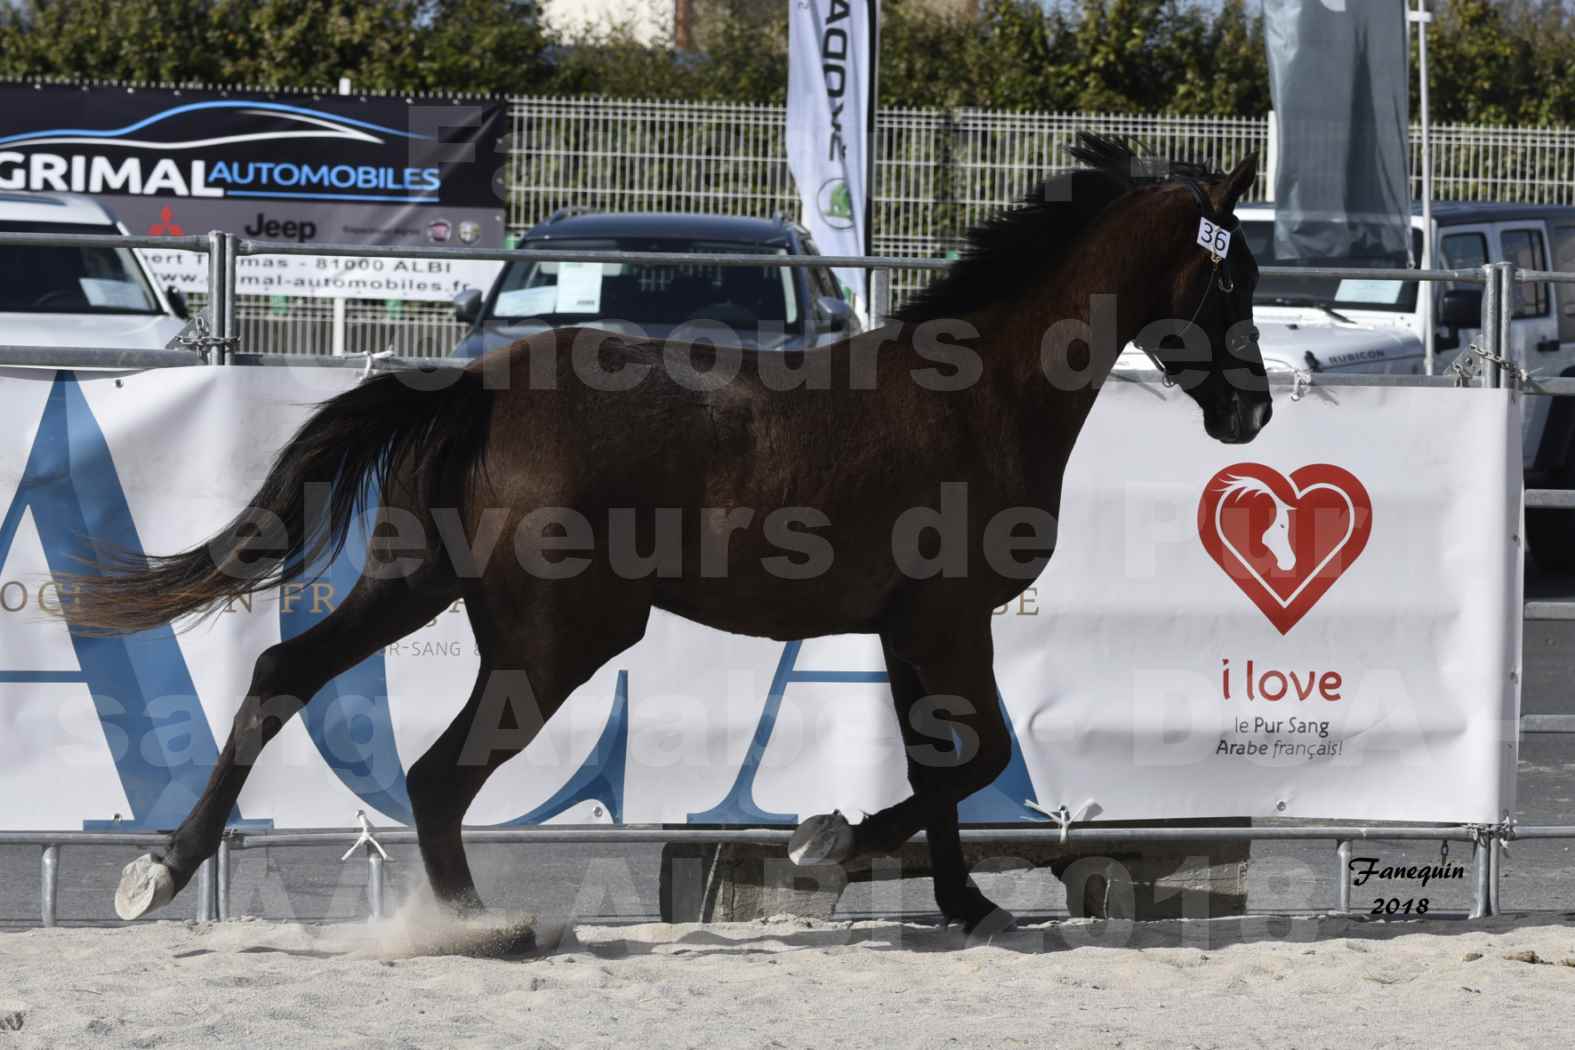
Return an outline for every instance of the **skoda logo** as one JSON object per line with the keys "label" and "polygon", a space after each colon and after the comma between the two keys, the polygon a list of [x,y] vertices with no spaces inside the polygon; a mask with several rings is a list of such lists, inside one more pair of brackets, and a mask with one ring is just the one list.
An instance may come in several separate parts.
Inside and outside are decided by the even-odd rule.
{"label": "skoda logo", "polygon": [[850,191],[844,179],[836,178],[824,182],[817,195],[817,207],[822,218],[828,226],[834,229],[850,229],[853,225],[853,211]]}

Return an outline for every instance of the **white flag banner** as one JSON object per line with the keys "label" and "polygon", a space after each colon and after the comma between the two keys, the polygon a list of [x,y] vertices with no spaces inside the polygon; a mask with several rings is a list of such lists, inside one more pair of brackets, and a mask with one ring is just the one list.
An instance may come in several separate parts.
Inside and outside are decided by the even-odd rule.
{"label": "white flag banner", "polygon": [[[873,153],[870,141],[876,97],[878,42],[878,0],[789,0],[789,71],[786,137],[789,165],[802,202],[804,223],[823,254],[861,256],[870,252],[869,195]],[[840,267],[836,272],[839,282],[868,307],[866,271]]]}

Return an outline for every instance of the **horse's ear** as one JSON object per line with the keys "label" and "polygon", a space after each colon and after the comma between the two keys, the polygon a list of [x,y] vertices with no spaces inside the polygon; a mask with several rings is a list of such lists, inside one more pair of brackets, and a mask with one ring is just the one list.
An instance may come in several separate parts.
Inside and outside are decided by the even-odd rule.
{"label": "horse's ear", "polygon": [[1212,201],[1219,213],[1225,215],[1232,213],[1236,204],[1251,187],[1257,176],[1257,154],[1254,152],[1245,157],[1227,176],[1213,187],[1211,193]]}

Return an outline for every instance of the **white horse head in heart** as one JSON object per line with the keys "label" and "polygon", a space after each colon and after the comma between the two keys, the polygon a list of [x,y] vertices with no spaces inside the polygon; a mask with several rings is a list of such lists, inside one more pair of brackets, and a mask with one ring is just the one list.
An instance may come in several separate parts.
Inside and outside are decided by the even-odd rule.
{"label": "white horse head in heart", "polygon": [[1222,492],[1221,505],[1245,495],[1265,495],[1274,503],[1275,517],[1259,540],[1275,559],[1277,569],[1282,572],[1290,571],[1296,565],[1296,556],[1289,539],[1290,518],[1295,509],[1280,498],[1266,482],[1254,477],[1234,475],[1225,478]]}

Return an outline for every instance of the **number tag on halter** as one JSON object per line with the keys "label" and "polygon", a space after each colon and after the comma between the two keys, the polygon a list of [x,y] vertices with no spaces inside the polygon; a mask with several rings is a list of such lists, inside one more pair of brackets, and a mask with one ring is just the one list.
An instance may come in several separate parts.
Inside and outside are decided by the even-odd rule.
{"label": "number tag on halter", "polygon": [[1228,254],[1231,237],[1231,232],[1213,223],[1206,218],[1201,218],[1197,236],[1197,244],[1216,257],[1224,259]]}

